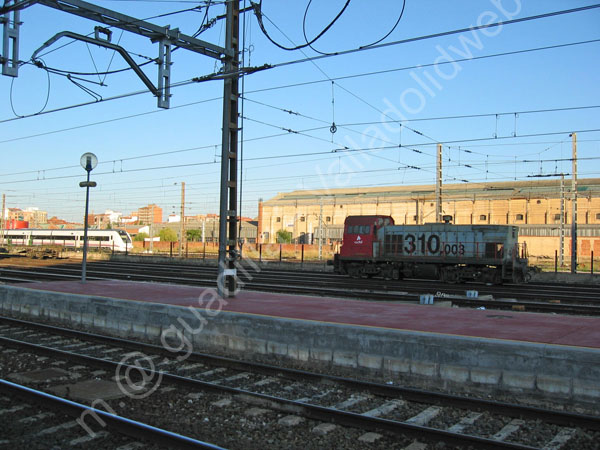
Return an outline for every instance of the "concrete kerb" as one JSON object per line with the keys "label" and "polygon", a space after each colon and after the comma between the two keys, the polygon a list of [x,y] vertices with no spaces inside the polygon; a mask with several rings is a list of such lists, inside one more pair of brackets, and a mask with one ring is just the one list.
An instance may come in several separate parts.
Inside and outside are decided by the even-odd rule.
{"label": "concrete kerb", "polygon": [[183,350],[210,349],[240,353],[246,357],[267,355],[273,358],[282,358],[319,366],[338,367],[391,378],[399,378],[429,387],[445,387],[450,383],[484,390],[526,393],[571,401],[597,402],[600,398],[600,350],[437,334],[258,316],[223,311],[214,316],[207,315],[203,309],[192,310],[186,307],[35,290],[16,286],[0,286],[0,307],[2,312],[61,323],[66,326],[81,326],[90,331],[127,338],[138,338],[161,346],[161,333],[168,329],[182,331],[182,336],[171,335],[165,340],[173,349],[181,346]]}

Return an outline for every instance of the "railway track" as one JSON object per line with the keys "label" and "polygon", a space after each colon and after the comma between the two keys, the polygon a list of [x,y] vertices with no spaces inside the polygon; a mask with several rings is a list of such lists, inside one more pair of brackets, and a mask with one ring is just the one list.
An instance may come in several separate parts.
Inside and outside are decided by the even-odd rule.
{"label": "railway track", "polygon": [[[247,268],[247,273],[240,275],[246,289],[298,294],[340,296],[370,300],[391,301],[418,301],[419,294],[433,294],[435,301],[450,300],[460,306],[507,310],[522,310],[536,312],[600,315],[600,288],[596,286],[543,284],[488,286],[481,284],[467,284],[453,285],[421,280],[357,280],[321,272],[305,272]],[[215,286],[216,267],[178,264],[126,263],[122,262],[88,262],[88,279],[114,279],[161,282],[206,286]],[[50,280],[77,280],[80,276],[80,266],[75,263],[42,267],[0,267],[0,280],[9,283]],[[479,298],[464,298],[466,290],[478,290]]]}
{"label": "railway track", "polygon": [[[0,446],[8,448],[73,448],[91,446],[97,449],[103,448],[121,450],[173,448],[190,449],[222,449],[219,447],[122,417],[94,408],[15,383],[0,379],[0,394],[7,395],[0,398],[0,413],[3,417],[4,432],[0,439]],[[93,415],[104,422],[103,428],[93,423],[89,425],[85,421],[86,415]]]}
{"label": "railway track", "polygon": [[563,448],[593,449],[600,439],[600,417],[584,415],[405,388],[388,384],[381,384],[194,353],[183,359],[181,354],[167,351],[161,347],[10,319],[0,318],[0,353],[4,362],[0,371],[3,378],[27,379],[27,375],[40,370],[61,370],[62,377],[44,382],[44,390],[65,391],[74,397],[79,386],[89,383],[121,383],[129,394],[104,402],[119,415],[123,412],[137,421],[168,429],[175,427],[180,433],[231,448],[372,448],[405,448],[417,442],[439,447],[441,441],[448,448],[500,448],[557,450]]}

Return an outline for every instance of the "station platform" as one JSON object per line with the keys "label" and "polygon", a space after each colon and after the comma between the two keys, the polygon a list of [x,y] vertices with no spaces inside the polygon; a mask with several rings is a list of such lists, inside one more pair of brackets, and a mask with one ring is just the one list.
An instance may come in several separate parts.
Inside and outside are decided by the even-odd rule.
{"label": "station platform", "polygon": [[317,365],[338,366],[352,370],[370,371],[393,379],[397,377],[424,385],[456,386],[556,396],[575,401],[599,402],[600,391],[600,318],[508,311],[463,309],[391,302],[378,302],[258,292],[244,290],[232,298],[218,298],[214,290],[198,287],[152,283],[117,281],[59,281],[0,286],[0,306],[3,311],[77,325],[93,331],[126,337],[135,337],[156,343],[171,342],[173,347],[182,346],[182,339],[197,351],[213,348],[265,357],[286,358]]}
{"label": "station platform", "polygon": [[[449,308],[413,304],[365,301],[338,298],[283,294],[249,291],[242,291],[233,298],[223,299],[219,306],[222,311],[271,317],[360,326],[481,338],[486,338],[580,347],[600,348],[600,318],[519,312]],[[83,283],[71,281],[28,283],[27,288],[39,290],[181,306],[203,307],[198,300],[204,297],[204,304],[209,301],[205,288],[188,286],[152,283],[102,280]]]}

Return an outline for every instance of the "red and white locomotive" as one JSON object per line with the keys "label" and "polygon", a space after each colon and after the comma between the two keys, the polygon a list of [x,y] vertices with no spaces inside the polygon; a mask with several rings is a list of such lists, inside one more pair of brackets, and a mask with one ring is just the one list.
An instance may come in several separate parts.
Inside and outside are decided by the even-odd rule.
{"label": "red and white locomotive", "polygon": [[355,277],[370,277],[379,275],[389,279],[401,279],[405,277],[432,278],[451,283],[463,281],[477,281],[499,283],[506,281],[519,283],[528,280],[528,263],[524,246],[518,246],[518,227],[507,225],[453,225],[448,222],[419,225],[395,225],[392,217],[379,215],[373,216],[350,216],[345,219],[343,240],[340,252],[334,256],[334,272]]}

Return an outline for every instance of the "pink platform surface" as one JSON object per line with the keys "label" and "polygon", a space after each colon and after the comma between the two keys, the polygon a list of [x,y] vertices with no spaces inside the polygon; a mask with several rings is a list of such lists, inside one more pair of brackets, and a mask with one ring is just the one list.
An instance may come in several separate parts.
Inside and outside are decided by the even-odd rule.
{"label": "pink platform surface", "polygon": [[[485,338],[600,349],[600,318],[494,310],[463,309],[401,303],[377,302],[343,299],[339,298],[281,294],[250,291],[242,291],[234,298],[226,298],[220,302],[223,311],[273,317],[382,328],[480,338]],[[174,305],[199,307],[199,298],[206,289],[199,287],[153,283],[118,281],[89,281],[85,284],[75,281],[41,282],[15,285],[32,289],[76,294],[80,294]],[[205,305],[211,297],[205,296]],[[213,308],[219,303],[215,302]]]}

